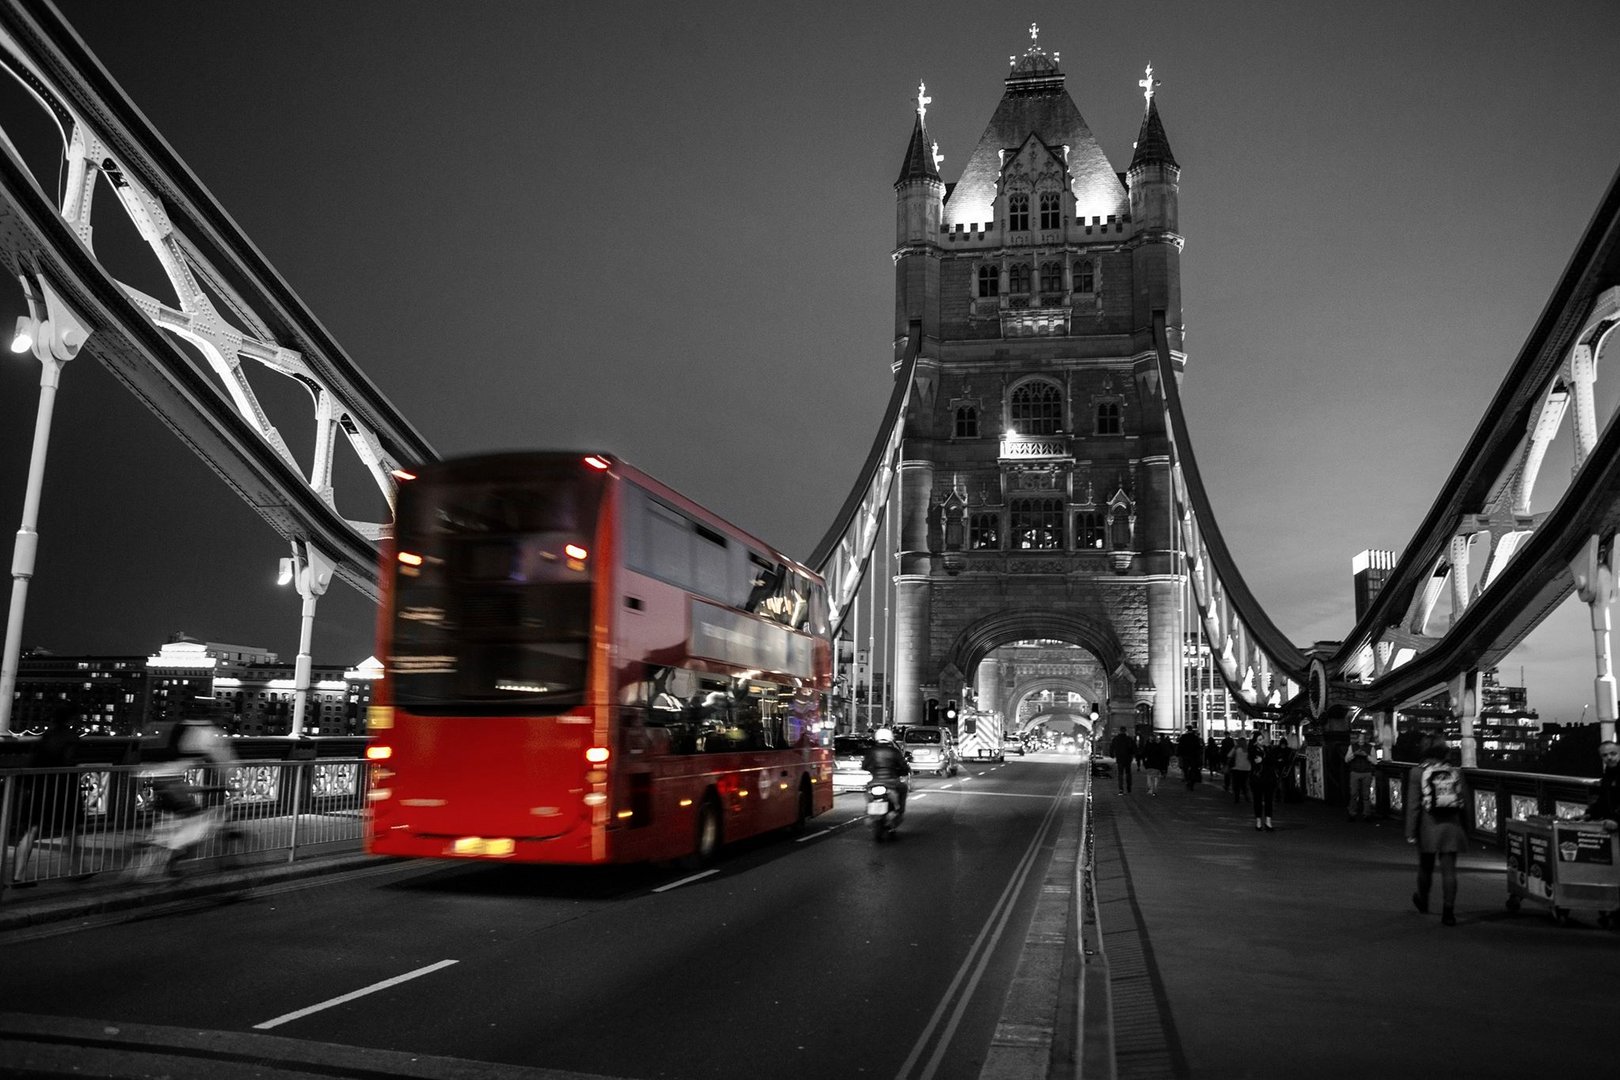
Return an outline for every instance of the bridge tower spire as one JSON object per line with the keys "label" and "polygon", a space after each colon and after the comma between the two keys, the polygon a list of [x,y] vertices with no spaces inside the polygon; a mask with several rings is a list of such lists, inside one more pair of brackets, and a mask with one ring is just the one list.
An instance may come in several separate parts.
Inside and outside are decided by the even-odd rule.
{"label": "bridge tower spire", "polygon": [[[1067,91],[1065,72],[1031,27],[1026,51],[1012,57],[1001,101],[953,184],[946,181],[925,121],[931,98],[919,85],[911,134],[896,187],[896,358],[917,357],[901,428],[897,485],[900,564],[895,578],[893,720],[906,725],[927,721],[930,702],[977,700],[1014,711],[1028,693],[1058,693],[1052,711],[1085,718],[1096,708],[1099,726],[1179,727],[1182,638],[1180,564],[1175,556],[1169,446],[1156,367],[1152,313],[1165,310],[1177,369],[1182,362],[1177,206],[1179,171],[1151,97],[1129,173],[1116,171]],[[1065,646],[1076,659],[1055,683],[1049,670]]]}

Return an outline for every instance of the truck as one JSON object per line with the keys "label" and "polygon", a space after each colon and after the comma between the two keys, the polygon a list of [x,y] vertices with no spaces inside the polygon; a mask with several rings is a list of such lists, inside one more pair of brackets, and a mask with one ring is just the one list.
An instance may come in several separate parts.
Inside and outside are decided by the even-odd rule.
{"label": "truck", "polygon": [[959,750],[962,759],[1001,762],[1005,760],[1003,744],[1003,724],[1000,714],[992,712],[964,711],[961,720]]}

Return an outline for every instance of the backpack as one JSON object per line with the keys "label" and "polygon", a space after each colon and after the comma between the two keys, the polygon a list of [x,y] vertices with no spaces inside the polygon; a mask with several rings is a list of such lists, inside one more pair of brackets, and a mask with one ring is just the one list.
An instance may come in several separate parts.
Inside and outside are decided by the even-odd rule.
{"label": "backpack", "polygon": [[1422,805],[1424,810],[1434,813],[1456,813],[1461,807],[1461,777],[1457,769],[1446,763],[1424,765],[1421,777]]}

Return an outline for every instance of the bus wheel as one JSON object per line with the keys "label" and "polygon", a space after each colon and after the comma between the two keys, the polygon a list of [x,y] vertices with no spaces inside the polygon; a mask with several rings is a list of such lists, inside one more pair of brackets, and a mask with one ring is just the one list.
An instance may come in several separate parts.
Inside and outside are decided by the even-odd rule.
{"label": "bus wheel", "polygon": [[699,809],[694,828],[694,850],[683,862],[687,869],[697,869],[708,865],[713,859],[721,843],[721,821],[718,806],[712,797],[704,800]]}
{"label": "bus wheel", "polygon": [[801,834],[806,831],[809,820],[813,815],[813,807],[810,789],[807,783],[801,783],[799,790],[797,811],[792,830],[794,834]]}

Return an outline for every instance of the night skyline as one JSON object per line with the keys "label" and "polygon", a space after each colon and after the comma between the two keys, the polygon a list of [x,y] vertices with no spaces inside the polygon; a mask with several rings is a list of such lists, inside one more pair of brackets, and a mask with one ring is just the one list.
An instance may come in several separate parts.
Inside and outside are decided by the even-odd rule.
{"label": "night skyline", "polygon": [[[520,446],[577,446],[615,451],[792,555],[807,557],[853,482],[888,398],[892,327],[893,188],[923,81],[946,180],[955,180],[999,98],[1008,56],[1025,50],[1031,20],[1066,71],[1068,89],[1117,170],[1128,164],[1143,105],[1137,81],[1151,62],[1167,136],[1180,164],[1188,425],[1222,531],[1254,593],[1296,645],[1342,637],[1355,623],[1349,559],[1364,548],[1401,550],[1435,497],[1547,297],[1615,169],[1619,79],[1604,51],[1620,13],[1606,4],[1264,5],[1027,5],[990,19],[974,4],[670,9],[648,5],[78,4],[62,8],[108,70],[347,351],[442,454]],[[298,599],[272,582],[286,545],[109,376],[88,361],[68,365],[58,403],[24,643],[63,652],[152,652],[172,632],[296,652]],[[1502,665],[1515,684],[1521,664],[1543,719],[1574,719],[1591,694],[1591,639],[1584,611],[1567,607]],[[0,533],[16,528],[39,365],[8,362],[0,379]],[[315,660],[349,664],[371,652],[370,603],[337,588],[320,603]],[[297,403],[303,391],[254,375],[272,410]],[[1600,405],[1612,408],[1614,384],[1600,368]],[[293,450],[307,460],[303,430],[286,424]]]}

